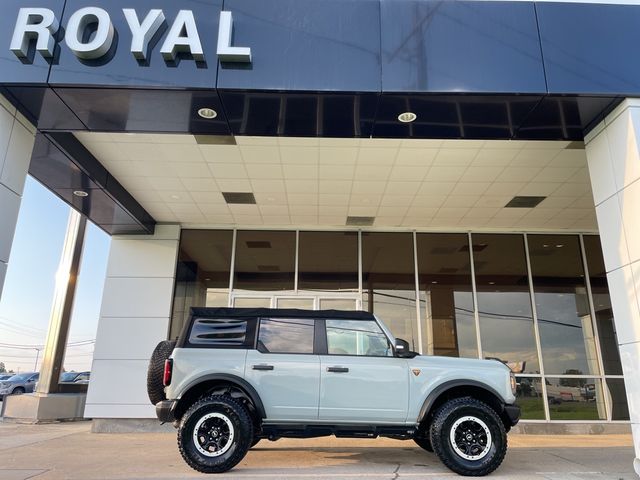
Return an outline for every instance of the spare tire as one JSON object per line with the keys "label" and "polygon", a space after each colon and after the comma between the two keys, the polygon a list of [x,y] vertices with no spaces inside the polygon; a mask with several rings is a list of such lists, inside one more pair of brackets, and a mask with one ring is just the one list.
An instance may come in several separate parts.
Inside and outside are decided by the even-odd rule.
{"label": "spare tire", "polygon": [[164,389],[163,380],[164,368],[165,360],[169,358],[176,344],[176,341],[161,341],[155,348],[151,356],[148,369],[147,378],[147,390],[150,401],[154,405],[161,401],[166,400]]}

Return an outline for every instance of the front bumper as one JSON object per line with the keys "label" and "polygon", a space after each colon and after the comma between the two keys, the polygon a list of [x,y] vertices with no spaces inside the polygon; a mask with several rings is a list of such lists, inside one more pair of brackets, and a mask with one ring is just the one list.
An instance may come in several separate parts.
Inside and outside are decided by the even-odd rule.
{"label": "front bumper", "polygon": [[511,426],[515,426],[519,422],[521,414],[521,409],[519,405],[515,404],[504,404],[504,410],[505,414],[511,425]]}
{"label": "front bumper", "polygon": [[172,400],[164,400],[156,404],[156,415],[159,420],[163,423],[172,422],[175,420],[174,412],[178,401]]}

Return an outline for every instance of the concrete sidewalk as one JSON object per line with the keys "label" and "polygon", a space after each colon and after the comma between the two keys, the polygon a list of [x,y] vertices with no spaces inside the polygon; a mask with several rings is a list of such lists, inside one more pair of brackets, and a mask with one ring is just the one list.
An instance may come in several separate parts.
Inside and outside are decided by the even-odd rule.
{"label": "concrete sidewalk", "polygon": [[[178,453],[175,434],[158,433],[106,434],[90,434],[90,422],[44,425],[21,425],[0,423],[0,480],[103,479],[169,479],[202,478],[254,480],[363,479],[424,479],[455,478],[455,474],[444,468],[435,455],[422,451],[411,441],[397,441],[388,439],[362,440],[326,438],[303,440],[284,439],[276,442],[261,441],[236,468],[227,474],[212,476],[201,475],[187,467]],[[634,456],[631,435],[573,436],[535,436],[509,435],[510,448],[504,463],[490,478],[527,480],[532,479],[570,480],[583,479],[637,480],[632,465]]]}

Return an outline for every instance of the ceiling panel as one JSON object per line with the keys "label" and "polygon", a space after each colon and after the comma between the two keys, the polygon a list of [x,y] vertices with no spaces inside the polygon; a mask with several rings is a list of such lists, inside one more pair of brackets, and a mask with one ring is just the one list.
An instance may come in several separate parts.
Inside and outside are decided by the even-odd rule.
{"label": "ceiling panel", "polygon": [[[488,228],[527,230],[547,229],[597,231],[597,226],[585,153],[568,142],[423,140],[247,137],[236,137],[237,145],[199,145],[191,135],[104,134],[83,132],[75,134],[107,169],[160,222],[178,222],[192,226],[239,225],[343,227],[348,215],[373,216],[377,227],[403,227],[437,229]],[[504,209],[514,195],[549,197],[536,207],[531,209]],[[254,192],[257,205],[227,205],[220,192]]]}

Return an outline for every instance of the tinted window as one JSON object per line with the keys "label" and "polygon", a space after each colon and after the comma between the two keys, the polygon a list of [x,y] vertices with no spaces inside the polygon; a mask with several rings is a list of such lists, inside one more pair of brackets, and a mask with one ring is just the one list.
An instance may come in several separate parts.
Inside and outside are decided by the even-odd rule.
{"label": "tinted window", "polygon": [[496,357],[510,363],[521,365],[524,373],[539,373],[539,360],[537,354],[523,235],[493,234],[472,234],[472,244],[476,278],[481,340],[484,357]]}
{"label": "tinted window", "polygon": [[298,353],[309,354],[313,353],[314,335],[314,320],[308,319],[261,319],[258,340],[258,350],[263,353]]}
{"label": "tinted window", "polygon": [[413,249],[413,238],[411,233],[362,233],[362,268],[363,294],[362,303],[363,309],[371,313],[375,313],[384,320],[394,336],[407,340],[410,344],[412,350],[418,350],[419,340],[417,334],[416,291]]}
{"label": "tinted window", "polygon": [[277,231],[237,231],[234,282],[233,286],[234,290],[274,291],[279,290],[294,290],[295,262],[296,236],[295,232]]}
{"label": "tinted window", "polygon": [[358,291],[358,239],[357,232],[299,232],[298,288],[302,290],[337,292],[342,291]]}
{"label": "tinted window", "polygon": [[327,320],[326,325],[328,353],[334,355],[384,356],[392,356],[393,352],[386,337],[383,333],[378,325],[373,321],[345,320]]}
{"label": "tinted window", "polygon": [[247,329],[247,319],[207,319],[199,318],[194,321],[190,334],[189,343],[196,345],[237,346],[237,347],[245,345]]}

